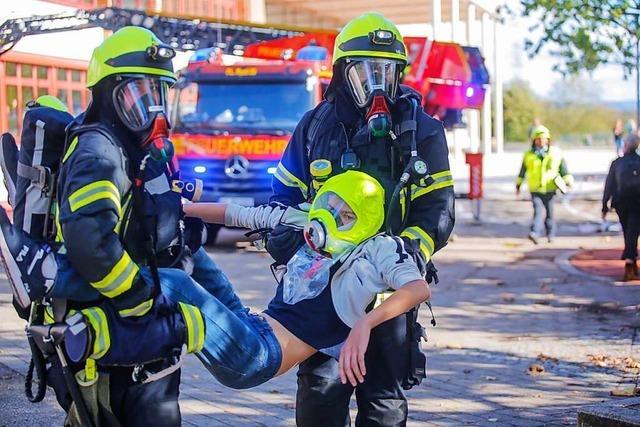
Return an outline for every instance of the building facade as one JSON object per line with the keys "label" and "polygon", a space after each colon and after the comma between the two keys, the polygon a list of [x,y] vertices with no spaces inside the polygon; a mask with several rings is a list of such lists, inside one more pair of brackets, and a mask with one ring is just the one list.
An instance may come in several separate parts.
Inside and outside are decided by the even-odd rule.
{"label": "building facade", "polygon": [[[97,28],[92,34],[99,33],[86,47],[78,46],[78,39],[83,37],[78,32],[72,32],[33,36],[21,40],[15,48],[0,56],[0,132],[10,132],[18,139],[21,132],[21,123],[26,103],[41,95],[48,94],[58,97],[65,103],[72,114],[78,114],[85,109],[90,100],[90,92],[86,87],[86,71],[92,48],[107,34]],[[230,20],[248,20],[248,3],[243,0],[53,0],[51,1],[31,1],[9,16],[0,11],[0,22],[13,17],[66,12],[76,9],[90,9],[104,7],[118,7],[144,10],[171,15],[196,16],[206,18],[217,17]],[[48,52],[59,52],[59,56],[49,56]],[[34,44],[29,38],[37,39],[39,43]]]}

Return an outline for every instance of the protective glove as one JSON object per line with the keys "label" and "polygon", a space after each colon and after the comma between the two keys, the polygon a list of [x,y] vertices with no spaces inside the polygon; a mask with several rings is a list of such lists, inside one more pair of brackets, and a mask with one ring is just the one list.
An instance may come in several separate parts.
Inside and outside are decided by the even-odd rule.
{"label": "protective glove", "polygon": [[286,265],[295,254],[305,243],[302,230],[296,227],[290,225],[280,224],[273,228],[273,230],[267,236],[265,248],[275,261],[278,264]]}
{"label": "protective glove", "polygon": [[184,237],[186,246],[188,246],[191,251],[191,253],[195,253],[204,243],[204,239],[206,238],[204,230],[205,230],[205,225],[203,221],[199,218],[193,217],[185,217],[183,221],[185,226]]}

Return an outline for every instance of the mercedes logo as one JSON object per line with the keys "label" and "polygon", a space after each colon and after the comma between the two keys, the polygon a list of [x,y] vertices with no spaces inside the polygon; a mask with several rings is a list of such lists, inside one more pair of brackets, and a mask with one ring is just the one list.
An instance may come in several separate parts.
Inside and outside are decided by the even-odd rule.
{"label": "mercedes logo", "polygon": [[227,160],[225,164],[225,174],[229,177],[234,179],[244,177],[248,173],[249,165],[249,161],[245,157],[239,156],[234,156]]}

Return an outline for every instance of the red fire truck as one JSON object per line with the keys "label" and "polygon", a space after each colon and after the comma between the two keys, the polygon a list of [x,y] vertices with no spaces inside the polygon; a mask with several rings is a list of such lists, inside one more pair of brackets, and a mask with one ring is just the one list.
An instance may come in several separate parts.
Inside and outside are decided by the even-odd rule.
{"label": "red fire truck", "polygon": [[200,178],[204,184],[202,200],[229,202],[251,206],[268,202],[271,191],[271,176],[295,127],[304,114],[321,100],[323,89],[330,78],[323,61],[298,60],[294,61],[242,58],[217,55],[203,51],[198,53],[181,74],[174,95],[172,117],[173,129],[172,138],[184,179]]}

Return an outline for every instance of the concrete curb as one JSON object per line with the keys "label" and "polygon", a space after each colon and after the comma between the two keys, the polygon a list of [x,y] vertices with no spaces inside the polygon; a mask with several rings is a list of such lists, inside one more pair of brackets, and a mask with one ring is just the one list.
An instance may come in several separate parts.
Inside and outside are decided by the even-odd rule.
{"label": "concrete curb", "polygon": [[578,427],[609,427],[613,426],[620,427],[627,427],[640,426],[640,398],[632,398],[621,400],[615,400],[599,404],[588,406],[578,409],[577,422]]}
{"label": "concrete curb", "polygon": [[587,273],[573,266],[570,261],[570,258],[583,250],[568,250],[558,255],[554,258],[554,263],[563,271],[568,274],[577,276],[607,284],[615,284],[615,280],[605,276],[600,276],[592,274]]}

